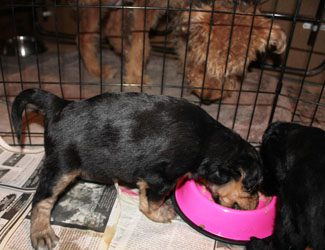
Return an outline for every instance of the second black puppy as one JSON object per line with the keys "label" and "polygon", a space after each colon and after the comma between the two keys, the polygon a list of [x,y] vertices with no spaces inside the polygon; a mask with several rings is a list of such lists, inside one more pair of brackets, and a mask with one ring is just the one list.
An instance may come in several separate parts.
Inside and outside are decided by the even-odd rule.
{"label": "second black puppy", "polygon": [[267,195],[278,195],[280,204],[276,220],[274,235],[268,240],[262,240],[254,239],[246,249],[267,250],[303,250],[307,249],[321,250],[325,250],[325,132],[319,128],[307,127],[291,123],[275,123],[270,125],[263,137],[263,141],[261,147],[261,155],[263,162],[263,176],[262,188]]}
{"label": "second black puppy", "polygon": [[115,179],[139,186],[140,210],[150,219],[159,222],[169,222],[175,215],[173,208],[163,203],[165,198],[175,186],[178,179],[187,174],[206,181],[213,194],[225,206],[239,205],[242,209],[253,209],[257,203],[256,189],[261,179],[260,161],[256,150],[239,136],[216,121],[200,108],[184,100],[163,96],[153,96],[136,93],[113,94],[109,93],[97,96],[83,101],[73,102],[62,99],[50,93],[37,89],[28,89],[17,95],[12,108],[12,120],[19,139],[21,135],[22,113],[28,102],[35,105],[45,113],[45,158],[38,188],[34,198],[31,219],[31,240],[34,248],[53,248],[58,239],[50,225],[50,216],[51,210],[60,193],[78,177],[108,183]]}

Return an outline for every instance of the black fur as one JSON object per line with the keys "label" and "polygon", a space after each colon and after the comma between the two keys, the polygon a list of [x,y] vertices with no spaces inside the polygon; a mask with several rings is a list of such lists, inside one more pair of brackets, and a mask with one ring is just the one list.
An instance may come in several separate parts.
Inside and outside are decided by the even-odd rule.
{"label": "black fur", "polygon": [[268,195],[278,195],[280,203],[273,237],[268,240],[263,240],[253,239],[247,248],[248,250],[255,249],[261,250],[266,249],[271,250],[305,250],[306,247],[310,247],[315,250],[325,250],[325,132],[319,128],[307,127],[291,123],[274,123],[266,130],[261,147],[261,155],[263,163],[263,173],[264,179],[262,183],[262,189]]}
{"label": "black fur", "polygon": [[30,103],[35,105],[45,113],[45,148],[46,156],[40,185],[34,199],[34,204],[50,195],[53,184],[60,175],[75,170],[80,170],[83,178],[106,183],[111,183],[112,179],[117,179],[130,184],[134,184],[140,179],[145,181],[149,184],[148,195],[148,200],[158,200],[165,196],[173,189],[177,180],[186,173],[191,173],[197,178],[203,178],[216,184],[222,184],[230,180],[240,178],[241,170],[245,175],[244,184],[247,189],[254,192],[253,188],[260,182],[261,176],[259,156],[254,148],[235,133],[217,122],[199,107],[181,99],[163,96],[154,96],[138,93],[108,93],[85,100],[76,102],[67,101],[47,92],[37,89],[28,89],[18,95],[13,104],[12,113],[12,121],[20,139],[22,114],[26,104]]}

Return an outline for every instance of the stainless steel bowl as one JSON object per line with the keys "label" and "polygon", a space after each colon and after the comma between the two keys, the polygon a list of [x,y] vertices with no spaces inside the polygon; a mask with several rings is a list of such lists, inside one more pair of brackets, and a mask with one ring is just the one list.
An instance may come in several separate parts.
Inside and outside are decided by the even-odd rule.
{"label": "stainless steel bowl", "polygon": [[7,40],[4,44],[3,49],[2,47],[1,54],[4,56],[17,56],[18,53],[20,57],[26,57],[30,55],[33,55],[42,53],[46,51],[46,48],[42,41],[34,37],[30,36],[17,36]]}

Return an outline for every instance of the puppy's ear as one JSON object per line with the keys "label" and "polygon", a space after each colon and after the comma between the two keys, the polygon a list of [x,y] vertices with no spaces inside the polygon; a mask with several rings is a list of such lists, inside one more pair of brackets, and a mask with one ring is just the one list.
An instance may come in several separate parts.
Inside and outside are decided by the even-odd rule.
{"label": "puppy's ear", "polygon": [[226,169],[215,168],[213,172],[212,170],[211,173],[207,176],[207,180],[213,183],[220,185],[227,183],[233,179],[237,179],[238,178],[234,178],[234,174],[229,171]]}
{"label": "puppy's ear", "polygon": [[262,138],[262,147],[266,144],[272,143],[273,146],[274,144],[274,149],[276,149],[282,146],[284,146],[283,143],[284,138],[287,136],[288,132],[292,130],[300,127],[300,125],[294,123],[282,122],[275,122],[271,124],[270,124],[266,130],[265,131]]}
{"label": "puppy's ear", "polygon": [[206,180],[212,183],[221,185],[226,183],[230,181],[232,179],[237,179],[240,177],[240,173],[235,173],[234,169],[229,166],[225,166],[227,165],[216,162],[211,163],[208,159],[204,159],[197,170],[197,172],[192,176],[196,179],[200,179],[201,178]]}
{"label": "puppy's ear", "polygon": [[207,176],[208,172],[208,166],[209,164],[207,159],[204,159],[201,163],[197,170],[196,171],[193,175],[193,178],[196,179],[204,178],[204,176]]}
{"label": "puppy's ear", "polygon": [[241,173],[243,177],[243,183],[245,188],[247,192],[252,193],[252,194],[257,192],[260,189],[263,178],[261,168],[260,166],[255,166],[257,167],[252,168],[249,170],[247,170],[247,168],[245,173],[242,169],[241,172]]}

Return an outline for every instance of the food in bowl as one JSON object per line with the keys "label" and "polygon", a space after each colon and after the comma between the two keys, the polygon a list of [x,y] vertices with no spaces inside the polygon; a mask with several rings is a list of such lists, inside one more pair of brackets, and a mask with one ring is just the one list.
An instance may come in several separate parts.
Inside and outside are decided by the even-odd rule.
{"label": "food in bowl", "polygon": [[212,238],[230,243],[241,244],[245,244],[251,237],[266,238],[272,235],[275,220],[276,208],[276,197],[266,197],[261,194],[259,197],[259,202],[257,208],[253,210],[238,210],[221,206],[214,201],[210,193],[205,186],[192,179],[188,179],[179,181],[174,194],[173,201],[177,212],[188,224],[198,231]]}

